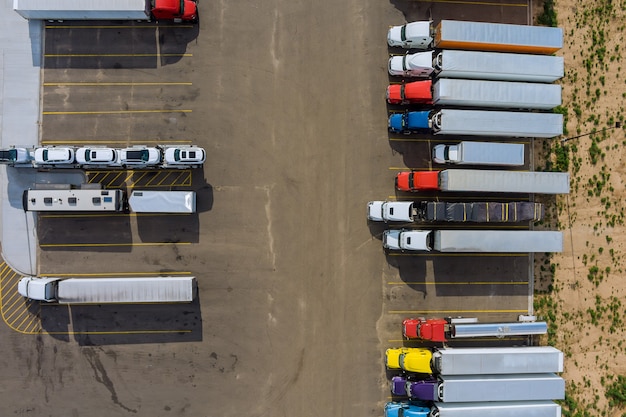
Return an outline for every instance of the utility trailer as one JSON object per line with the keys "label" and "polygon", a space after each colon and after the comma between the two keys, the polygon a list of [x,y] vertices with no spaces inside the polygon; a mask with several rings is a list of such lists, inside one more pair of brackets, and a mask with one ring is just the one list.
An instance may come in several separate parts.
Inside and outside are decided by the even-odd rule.
{"label": "utility trailer", "polygon": [[565,382],[562,378],[552,373],[542,373],[540,374],[512,374],[490,375],[463,375],[439,376],[435,379],[412,381],[407,381],[405,390],[411,399],[425,401],[437,401],[451,403],[467,402],[508,401],[557,400],[564,399],[565,391]]}
{"label": "utility trailer", "polygon": [[368,205],[367,218],[371,221],[398,222],[464,222],[493,223],[514,223],[526,221],[541,221],[544,217],[545,210],[543,204],[531,202],[451,202],[429,201],[414,202],[410,201],[369,201]]}
{"label": "utility trailer", "polygon": [[131,193],[129,200],[129,206],[131,211],[137,213],[196,213],[196,193],[193,191],[141,191],[136,190]]}
{"label": "utility trailer", "polygon": [[544,346],[531,346],[527,347],[494,347],[472,348],[447,348],[434,351],[432,357],[432,369],[435,374],[445,375],[508,374],[547,373],[558,373],[563,372],[563,353],[554,347]]}

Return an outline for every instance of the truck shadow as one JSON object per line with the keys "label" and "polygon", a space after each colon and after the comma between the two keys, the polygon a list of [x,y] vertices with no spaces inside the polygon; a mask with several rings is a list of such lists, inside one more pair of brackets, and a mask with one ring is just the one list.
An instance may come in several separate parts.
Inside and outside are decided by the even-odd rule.
{"label": "truck shadow", "polygon": [[41,322],[43,330],[58,340],[69,342],[72,338],[81,346],[93,346],[119,344],[162,343],[201,341],[203,336],[200,300],[198,296],[192,303],[184,304],[111,304],[89,305],[53,305],[41,304]]}

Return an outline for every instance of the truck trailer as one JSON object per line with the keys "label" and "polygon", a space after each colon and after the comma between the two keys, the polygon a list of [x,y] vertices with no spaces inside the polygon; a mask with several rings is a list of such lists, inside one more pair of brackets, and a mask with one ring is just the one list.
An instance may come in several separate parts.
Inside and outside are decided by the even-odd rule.
{"label": "truck trailer", "polygon": [[509,166],[522,166],[525,162],[524,144],[517,143],[482,142],[466,141],[453,144],[439,144],[434,146],[432,153],[433,162],[440,164],[469,165],[486,165]]}
{"label": "truck trailer", "polygon": [[408,134],[415,133],[430,133],[436,135],[452,135],[519,137],[533,137],[550,138],[561,135],[563,131],[563,115],[556,113],[541,113],[506,111],[443,109],[438,110],[414,111],[391,114],[388,121],[388,127],[391,132]]}
{"label": "truck trailer", "polygon": [[136,190],[132,192],[128,202],[131,212],[138,213],[196,213],[196,193],[193,191],[141,191]]}
{"label": "truck trailer", "polygon": [[426,230],[392,229],[384,231],[382,239],[383,248],[392,251],[425,252],[433,251],[454,253],[458,252],[473,253],[512,253],[535,252],[563,252],[563,236],[561,231],[497,230]]}
{"label": "truck trailer", "polygon": [[506,402],[482,402],[450,403],[436,402],[429,406],[427,403],[417,402],[390,402],[385,405],[384,413],[385,417],[561,417],[561,407],[557,404],[551,401],[508,401]]}
{"label": "truck trailer", "polygon": [[443,375],[508,374],[557,373],[563,372],[563,353],[554,347],[546,346],[528,346],[526,347],[492,347],[470,348],[448,348],[436,350],[432,354],[431,364],[433,373]]}
{"label": "truck trailer", "polygon": [[547,333],[547,322],[542,322],[524,321],[505,323],[479,323],[476,318],[436,318],[432,319],[420,318],[414,319],[405,319],[402,323],[404,337],[408,339],[417,339],[426,340],[434,342],[445,342],[451,339],[482,337],[496,337],[500,338],[508,336],[523,335],[541,335]]}
{"label": "truck trailer", "polygon": [[569,173],[555,172],[510,171],[492,170],[448,169],[440,171],[407,171],[398,173],[395,178],[395,185],[398,190],[412,192],[440,190],[441,191],[482,192],[534,193],[547,194],[568,194],[570,190],[569,179]]}
{"label": "truck trailer", "polygon": [[64,304],[108,304],[131,303],[188,303],[193,301],[196,290],[195,278],[186,276],[176,277],[170,276],[115,278],[84,278],[32,277],[28,276],[22,278],[18,284],[18,293],[27,299]]}
{"label": "truck trailer", "polygon": [[408,201],[369,201],[367,218],[371,221],[398,222],[466,222],[489,223],[514,223],[526,221],[541,221],[544,217],[545,210],[543,204],[531,202],[449,202],[427,201],[416,202]]}
{"label": "truck trailer", "polygon": [[512,374],[490,375],[461,375],[441,376],[431,379],[415,381],[407,381],[405,388],[407,394],[412,400],[445,402],[449,403],[468,402],[507,401],[558,400],[564,399],[565,387],[564,379],[552,373],[542,373],[538,374]]}
{"label": "truck trailer", "polygon": [[563,32],[562,28],[495,23],[446,20],[441,20],[435,27],[431,21],[421,21],[408,23],[404,25],[391,27],[388,32],[387,38],[389,46],[423,50],[431,48],[491,51],[551,55],[563,47]]}
{"label": "truck trailer", "polygon": [[67,20],[123,20],[148,21],[153,19],[158,21],[197,22],[197,0],[109,0],[105,1],[97,0],[13,0],[13,9],[25,19],[36,20],[62,21]]}
{"label": "truck trailer", "polygon": [[455,78],[485,80],[514,81],[550,83],[562,78],[564,74],[564,58],[555,56],[474,51],[445,50],[409,53],[403,55],[394,55],[389,58],[388,67],[389,74],[394,76],[427,78],[432,75],[436,78]]}

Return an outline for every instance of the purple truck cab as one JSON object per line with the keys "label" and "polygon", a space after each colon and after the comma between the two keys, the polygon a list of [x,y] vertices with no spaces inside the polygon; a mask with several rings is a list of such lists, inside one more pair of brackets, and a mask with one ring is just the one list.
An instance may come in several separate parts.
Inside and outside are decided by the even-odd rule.
{"label": "purple truck cab", "polygon": [[407,380],[405,376],[395,376],[391,378],[390,388],[392,395],[397,396],[407,396],[406,385],[407,387]]}
{"label": "purple truck cab", "polygon": [[437,380],[433,378],[425,380],[417,381],[407,381],[405,385],[405,391],[411,399],[426,401],[438,401],[438,390],[439,384]]}

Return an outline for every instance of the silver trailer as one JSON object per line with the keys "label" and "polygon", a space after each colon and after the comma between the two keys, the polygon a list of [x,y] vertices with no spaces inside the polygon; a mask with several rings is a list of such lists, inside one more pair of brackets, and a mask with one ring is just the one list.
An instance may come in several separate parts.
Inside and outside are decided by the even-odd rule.
{"label": "silver trailer", "polygon": [[193,191],[142,191],[136,190],[131,193],[129,200],[129,206],[131,211],[137,213],[196,213],[196,193]]}
{"label": "silver trailer", "polygon": [[[452,317],[450,328],[450,338],[494,337],[502,338],[507,336],[520,335],[539,335],[547,333],[547,323],[542,321],[540,322],[531,322],[529,321],[505,323],[481,323],[477,322],[471,323],[465,323],[461,322],[457,324]],[[542,234],[541,236],[546,236]]]}
{"label": "silver trailer", "polygon": [[58,20],[150,20],[150,0],[13,0],[13,9],[20,15],[26,19]]}
{"label": "silver trailer", "polygon": [[29,299],[64,304],[106,304],[129,303],[167,303],[190,302],[194,300],[196,289],[195,277],[189,277],[157,276],[159,277],[97,278],[70,278],[66,279],[53,277],[23,277],[18,284],[18,291],[20,295]]}
{"label": "silver trailer", "polygon": [[[501,253],[532,252],[563,252],[563,234],[559,231],[535,231],[513,230],[435,230],[433,238],[433,250],[441,252],[478,252]],[[458,335],[454,337],[471,337],[468,335]]]}
{"label": "silver trailer", "polygon": [[524,144],[520,143],[477,142],[471,141],[463,141],[455,144],[438,144],[433,147],[432,157],[434,162],[441,164],[471,165],[524,166],[525,158]]}
{"label": "silver trailer", "polygon": [[412,398],[427,401],[454,402],[512,401],[551,400],[557,400],[564,399],[565,391],[565,383],[563,378],[551,373],[541,374],[514,374],[492,375],[467,375],[439,376],[437,381],[429,382],[419,381],[413,384],[416,389],[411,389],[412,382],[407,382],[407,391]]}
{"label": "silver trailer", "polygon": [[506,374],[548,373],[558,373],[563,372],[563,353],[555,348],[547,346],[533,347],[511,347],[459,348],[449,348],[437,350],[433,353],[432,368],[435,373],[444,375]]}
{"label": "silver trailer", "polygon": [[464,21],[442,20],[435,29],[434,47],[440,49],[454,49],[511,52],[518,53],[525,53],[550,55],[562,48],[563,44],[563,28],[536,26]]}
{"label": "silver trailer", "polygon": [[433,66],[437,78],[456,78],[490,80],[536,82],[550,83],[564,77],[564,57],[553,56],[522,54],[475,51],[444,50],[434,55]]}
{"label": "silver trailer", "polygon": [[469,135],[515,137],[533,137],[550,138],[561,135],[563,131],[563,115],[554,113],[508,112],[502,111],[466,110],[450,109],[443,109],[433,113],[429,117],[429,125],[435,135]]}
{"label": "silver trailer", "polygon": [[522,193],[561,194],[569,194],[570,189],[569,180],[569,173],[548,172],[509,171],[457,169],[453,170],[444,170],[439,173],[439,189],[443,191],[501,192]]}
{"label": "silver trailer", "polygon": [[531,83],[523,82],[496,81],[457,79],[444,79],[436,80],[432,88],[432,99],[434,105],[439,106],[486,107],[520,109],[532,109],[549,110],[561,105],[561,86],[557,84]]}
{"label": "silver trailer", "polygon": [[551,401],[516,401],[514,402],[479,402],[457,403],[450,403],[436,402],[432,407],[428,417],[561,417],[561,407],[557,404]]}

